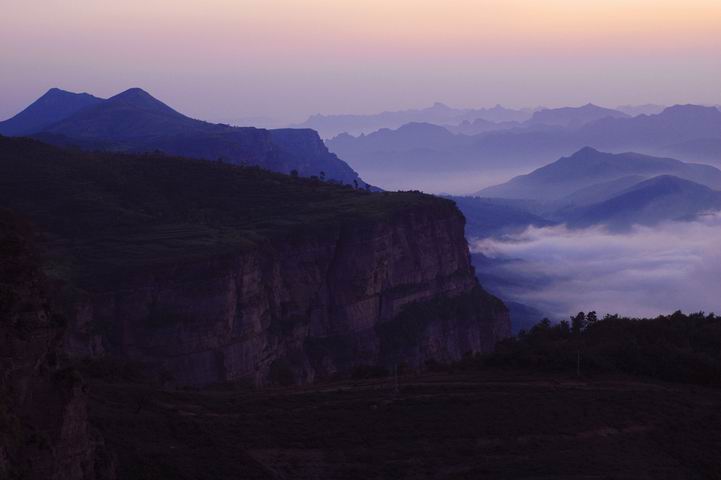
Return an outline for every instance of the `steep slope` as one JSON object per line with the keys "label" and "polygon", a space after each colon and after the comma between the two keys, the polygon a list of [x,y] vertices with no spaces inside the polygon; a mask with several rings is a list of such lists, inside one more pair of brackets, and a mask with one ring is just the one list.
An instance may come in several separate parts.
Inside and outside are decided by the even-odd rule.
{"label": "steep slope", "polygon": [[4,209],[0,209],[0,352],[0,478],[38,480],[95,480],[114,478],[113,462],[104,449],[102,439],[90,426],[87,409],[88,400],[83,382],[76,372],[64,365],[61,340],[64,328],[64,319],[51,307],[50,294],[51,287],[40,269],[40,255],[36,252],[32,231],[24,220]]}
{"label": "steep slope", "polygon": [[549,201],[555,201],[591,186],[608,182],[609,189],[613,185],[613,181],[630,176],[640,176],[646,178],[657,175],[670,174],[714,188],[721,188],[721,170],[706,165],[685,163],[673,159],[652,157],[633,153],[615,154],[600,152],[592,148],[587,147],[572,155],[558,160],[529,174],[516,177],[506,183],[481,190],[478,196],[531,199]]}
{"label": "steep slope", "polygon": [[612,180],[599,183],[595,183],[587,187],[582,188],[556,201],[552,202],[549,207],[555,209],[574,208],[601,202],[610,198],[643,181],[645,177],[641,175],[630,175]]}
{"label": "steep slope", "polygon": [[629,116],[624,113],[619,111],[601,107],[589,103],[589,104],[579,107],[568,107],[552,109],[545,109],[535,112],[531,118],[526,124],[531,125],[544,125],[570,127],[578,127],[605,118],[624,118]]}
{"label": "steep slope", "polygon": [[51,124],[25,133],[49,143],[61,146],[69,146],[92,150],[103,150],[139,153],[161,151],[170,155],[180,155],[207,160],[220,160],[230,163],[244,165],[257,165],[267,169],[287,174],[295,171],[302,176],[323,176],[329,180],[365,187],[365,183],[359,178],[357,173],[336,156],[327,151],[316,132],[309,130],[290,131],[232,127],[227,125],[209,123],[187,117],[161,102],[139,88],[133,88],[104,101],[99,101]]}
{"label": "steep slope", "polygon": [[504,304],[482,290],[475,279],[463,233],[464,219],[452,202],[417,193],[370,193],[317,181],[277,175],[257,169],[161,156],[133,156],[68,152],[23,139],[0,139],[0,205],[12,207],[29,216],[45,233],[54,273],[73,287],[67,305],[73,332],[65,338],[69,351],[79,355],[113,354],[147,362],[179,383],[204,384],[245,379],[258,383],[304,382],[345,372],[360,364],[391,366],[399,362],[420,366],[429,359],[453,360],[470,351],[487,351],[511,330]]}
{"label": "steep slope", "polygon": [[28,107],[10,119],[0,122],[0,134],[10,136],[28,135],[39,131],[87,107],[101,103],[104,100],[85,93],[74,93],[52,88]]}
{"label": "steep slope", "polygon": [[576,209],[566,214],[566,220],[569,225],[576,227],[603,224],[616,229],[628,228],[632,225],[652,225],[665,221],[691,219],[702,213],[721,210],[721,193],[700,184],[669,175],[662,175],[643,181],[608,200],[592,205]]}

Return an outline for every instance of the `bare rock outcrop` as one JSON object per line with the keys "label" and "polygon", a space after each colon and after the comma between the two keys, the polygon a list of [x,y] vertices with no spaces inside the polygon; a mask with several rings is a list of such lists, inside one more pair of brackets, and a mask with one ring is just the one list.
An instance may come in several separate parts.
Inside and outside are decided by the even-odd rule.
{"label": "bare rock outcrop", "polygon": [[87,401],[84,382],[74,370],[65,366],[62,357],[63,319],[55,313],[48,303],[47,280],[38,268],[32,245],[30,231],[21,221],[7,211],[0,210],[0,478],[70,480],[113,479],[114,475],[113,461],[104,448],[102,439],[91,427],[88,420]]}
{"label": "bare rock outcrop", "polygon": [[510,334],[510,323],[506,307],[477,284],[464,235],[464,219],[452,203],[439,200],[437,205],[419,207],[376,222],[336,226],[320,232],[267,243],[251,251],[159,266],[129,276],[110,290],[93,293],[74,306],[74,330],[67,343],[79,355],[114,354],[160,366],[169,377],[182,384],[204,384],[249,379],[258,384],[281,381],[302,383],[346,372],[359,365],[397,365],[421,366],[428,361],[453,361],[470,352],[491,351],[496,341]]}

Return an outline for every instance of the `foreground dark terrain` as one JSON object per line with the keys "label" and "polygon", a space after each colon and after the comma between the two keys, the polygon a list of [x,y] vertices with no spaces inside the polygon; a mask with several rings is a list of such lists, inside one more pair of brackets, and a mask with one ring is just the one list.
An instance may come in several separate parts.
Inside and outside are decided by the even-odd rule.
{"label": "foreground dark terrain", "polygon": [[618,376],[601,376],[577,379],[570,375],[527,373],[529,371],[488,369],[481,372],[400,377],[398,390],[393,378],[324,384],[290,389],[161,390],[148,384],[97,378],[91,381],[90,416],[116,454],[119,479],[177,478],[186,479],[261,478],[265,479],[348,478],[499,478],[593,478],[664,479],[721,478],[718,461],[721,438],[721,390],[648,381]]}

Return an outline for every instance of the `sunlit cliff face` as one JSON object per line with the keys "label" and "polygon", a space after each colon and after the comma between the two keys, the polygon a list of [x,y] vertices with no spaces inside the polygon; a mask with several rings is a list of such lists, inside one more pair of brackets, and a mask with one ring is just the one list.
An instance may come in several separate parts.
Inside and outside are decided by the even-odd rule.
{"label": "sunlit cliff face", "polygon": [[268,114],[294,119],[313,112],[370,111],[424,105],[436,100],[475,106],[500,102],[515,105],[601,103],[721,103],[716,85],[721,74],[721,3],[716,0],[461,0],[444,1],[418,0],[210,0],[44,1],[4,0],[0,39],[6,47],[0,54],[5,75],[0,76],[0,116],[7,117],[51,86],[107,95],[133,85],[142,85],[191,114],[203,117]]}

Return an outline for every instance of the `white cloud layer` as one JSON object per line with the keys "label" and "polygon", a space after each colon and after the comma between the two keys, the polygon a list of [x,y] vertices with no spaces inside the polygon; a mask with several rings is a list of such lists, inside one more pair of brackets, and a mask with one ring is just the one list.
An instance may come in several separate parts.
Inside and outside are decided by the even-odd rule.
{"label": "white cloud layer", "polygon": [[565,226],[545,228],[530,228],[522,234],[500,240],[488,239],[472,242],[472,249],[498,261],[481,273],[510,280],[510,284],[502,288],[505,298],[535,306],[557,318],[563,318],[573,312],[594,310],[600,313],[616,313],[632,316],[651,316],[670,313],[679,309],[688,312],[703,311],[721,313],[721,215],[713,215],[696,222],[664,224],[656,228],[637,227],[627,234],[613,234],[603,229],[569,230]]}

